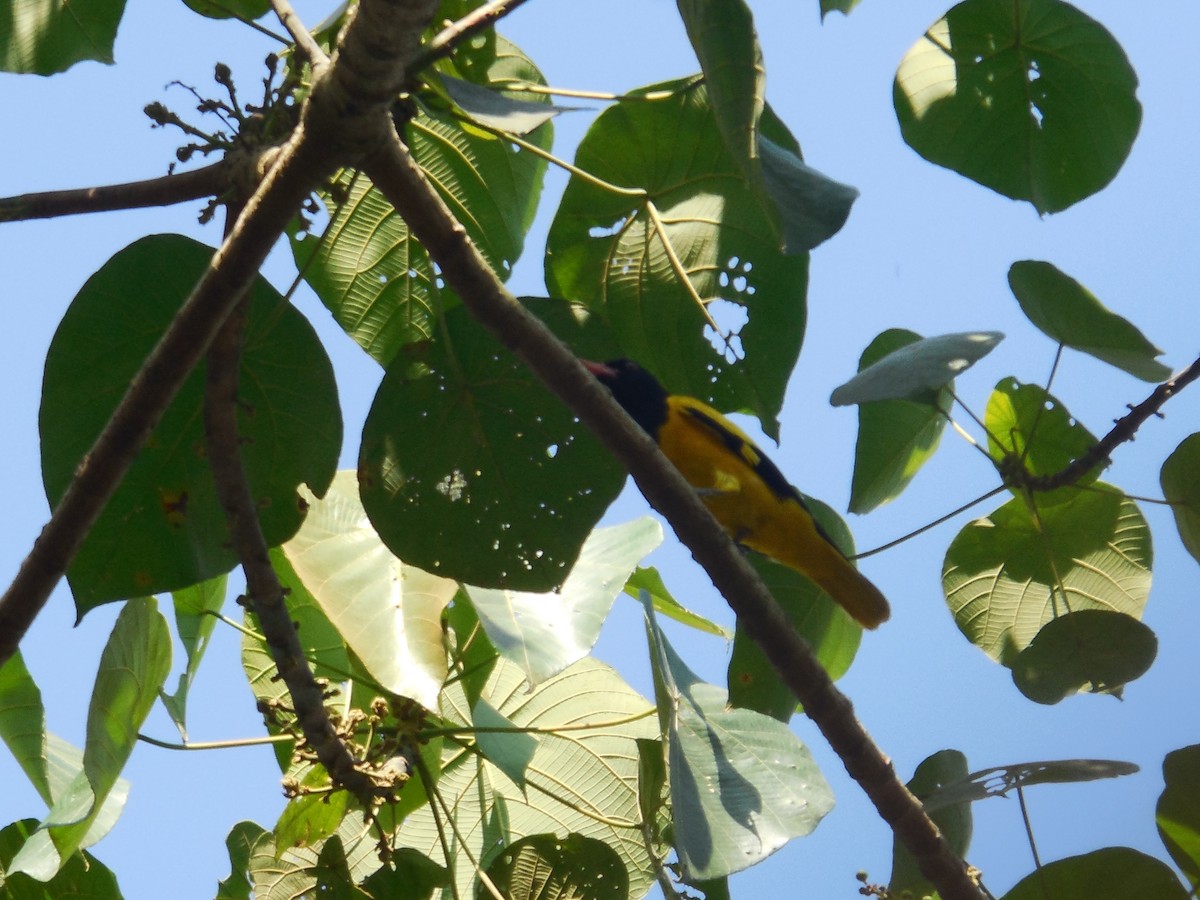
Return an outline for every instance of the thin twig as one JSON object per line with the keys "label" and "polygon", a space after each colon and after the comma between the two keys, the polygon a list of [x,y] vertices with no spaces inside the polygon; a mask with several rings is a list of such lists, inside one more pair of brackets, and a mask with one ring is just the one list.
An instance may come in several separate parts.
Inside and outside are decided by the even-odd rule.
{"label": "thin twig", "polygon": [[1158,414],[1165,402],[1195,380],[1200,377],[1200,357],[1172,378],[1156,387],[1144,401],[1130,408],[1130,412],[1116,421],[1114,427],[1085,453],[1059,472],[1041,476],[1019,476],[1018,486],[1035,491],[1049,491],[1074,483],[1096,466],[1108,463],[1113,450],[1122,443],[1133,440],[1137,430],[1147,419]]}
{"label": "thin twig", "polygon": [[199,169],[142,181],[88,188],[24,194],[0,199],[0,223],[100,212],[170,205],[220,195],[229,187],[234,169],[229,162],[222,160]]}
{"label": "thin twig", "polygon": [[898,779],[890,763],[856,719],[850,701],[836,689],[806,642],[796,633],[759,578],[692,490],[644,431],[634,423],[564,345],[505,289],[398,139],[362,163],[365,172],[403,218],[472,314],[569,406],[630,471],[650,503],[665,516],[737,614],[746,631],[758,643],[865,792],[945,900],[978,900],[983,896],[963,861],[954,853],[916,799]]}
{"label": "thin twig", "polygon": [[311,64],[315,66],[322,66],[329,62],[328,56],[317,42],[296,13],[288,0],[271,0],[271,6],[280,22],[290,35],[298,50],[306,56]]}
{"label": "thin twig", "polygon": [[410,74],[418,73],[438,60],[450,55],[458,45],[478,32],[494,25],[497,21],[523,4],[527,0],[491,0],[462,18],[448,25],[432,38],[422,53],[415,58],[408,69]]}

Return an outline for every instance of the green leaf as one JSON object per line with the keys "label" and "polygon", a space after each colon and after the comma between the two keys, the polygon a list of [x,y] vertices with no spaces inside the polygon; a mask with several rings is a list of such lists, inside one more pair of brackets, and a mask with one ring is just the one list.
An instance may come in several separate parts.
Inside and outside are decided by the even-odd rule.
{"label": "green leaf", "polygon": [[473,121],[498,130],[519,135],[528,134],[569,108],[554,106],[544,101],[533,101],[517,99],[499,91],[447,75],[442,75],[442,82],[450,98]]}
{"label": "green leaf", "polygon": [[1200,885],[1200,807],[1195,800],[1200,794],[1200,743],[1169,752],[1163,762],[1164,789],[1159,798],[1156,809],[1156,820],[1160,836],[1171,857],[1193,886]]}
{"label": "green leaf", "polygon": [[179,677],[174,694],[161,693],[161,699],[183,740],[187,742],[186,715],[187,697],[217,621],[215,613],[219,613],[225,599],[227,579],[224,575],[172,593],[177,631],[184,646],[187,660],[186,667]]}
{"label": "green leaf", "polygon": [[625,585],[625,593],[638,600],[642,592],[648,594],[656,612],[684,625],[705,633],[721,637],[727,640],[732,639],[733,633],[728,629],[721,626],[685,607],[676,600],[666,587],[659,572],[653,567],[638,567],[630,576]]}
{"label": "green leaf", "polygon": [[994,348],[1004,336],[998,332],[968,332],[948,334],[916,340],[886,354],[833,391],[830,401],[834,407],[886,400],[902,399],[933,402],[933,393],[940,390]]}
{"label": "green leaf", "polygon": [[1024,878],[1000,900],[1097,900],[1186,900],[1187,893],[1175,875],[1165,863],[1132,849],[1124,847],[1108,847],[1086,854],[1054,861],[1044,865]]}
{"label": "green leaf", "polygon": [[55,803],[36,835],[27,842],[13,862],[10,871],[21,871],[43,882],[51,879],[64,863],[79,848],[103,809],[104,801],[118,784],[120,772],[135,745],[137,732],[149,712],[170,669],[171,643],[169,631],[152,598],[129,600],[118,617],[102,656],[89,708],[83,769],[61,795],[55,796]]}
{"label": "green leaf", "polygon": [[[513,723],[485,700],[481,699],[472,708],[472,722],[479,748],[485,758],[524,790],[526,785],[525,774],[538,747],[537,735],[519,731]],[[507,732],[494,729],[509,729]]]}
{"label": "green leaf", "polygon": [[942,571],[943,590],[958,627],[970,641],[1005,666],[1012,667],[1043,626],[1056,617],[1086,609],[1113,610],[1140,619],[1150,587],[1151,547],[1149,529],[1135,502],[1099,482],[1096,490],[1080,492],[1065,502],[1038,510],[1036,519],[1021,499],[1011,500],[986,517],[967,524],[954,539],[947,552]]}
{"label": "green leaf", "polygon": [[917,792],[926,811],[931,812],[958,804],[968,803],[994,796],[1005,796],[1019,785],[1023,788],[1043,784],[1079,783],[1133,774],[1139,771],[1138,765],[1122,761],[1090,759],[1063,760],[1028,762],[988,768],[965,775],[956,780],[945,782],[934,788]]}
{"label": "green leaf", "polygon": [[860,0],[820,0],[820,5],[822,22],[830,12],[835,11],[848,15],[853,8],[859,4]]}
{"label": "green leaf", "polygon": [[[273,830],[276,852],[281,854],[286,850],[318,846],[323,841],[338,830],[350,804],[351,797],[347,791],[342,790],[331,792],[319,791],[315,793],[303,793],[290,799]],[[331,781],[324,767],[319,764],[312,767],[305,775],[301,784],[302,788],[326,788]]]}
{"label": "green leaf", "polygon": [[447,886],[449,882],[449,872],[443,867],[436,864],[426,856],[410,848],[403,847],[396,850],[391,857],[391,867],[385,865],[364,881],[362,886],[375,898],[388,898],[392,900],[429,900],[436,889]]}
{"label": "green leaf", "polygon": [[182,0],[188,7],[203,16],[216,19],[231,18],[235,17],[239,19],[252,21],[266,14],[271,8],[270,0]]}
{"label": "green leaf", "polygon": [[76,63],[85,60],[95,60],[105,64],[114,64],[113,45],[125,5],[124,0],[73,0],[69,3],[58,0],[21,0],[0,5],[0,71],[48,75],[67,70]]}
{"label": "green leaf", "polygon": [[0,736],[47,806],[53,805],[53,798],[47,769],[46,752],[45,716],[40,691],[25,665],[22,656],[18,649],[0,669]]}
{"label": "green leaf", "polygon": [[902,59],[894,81],[894,104],[904,140],[925,159],[955,171],[1005,196],[1030,202],[1040,213],[1061,211],[1103,188],[1119,172],[1140,126],[1141,108],[1135,96],[1137,77],[1120,46],[1103,26],[1062,0],[1023,0],[999,5],[991,0],[965,0],[932,25]]}
{"label": "green leaf", "polygon": [[[146,237],[118,252],[81,289],[58,327],[47,356],[40,417],[43,481],[52,506],[58,503],[82,459],[181,304],[208,267],[214,250],[184,236],[167,234]],[[236,563],[224,512],[217,499],[205,448],[203,420],[204,364],[183,385],[83,543],[67,572],[80,616],[102,602],[184,588],[226,572]],[[312,327],[261,277],[251,287],[238,394],[242,458],[269,546],[292,536],[303,517],[296,491],[301,482],[322,494],[333,474],[343,435],[332,368]]]}
{"label": "green leaf", "polygon": [[[965,777],[967,772],[966,756],[958,750],[948,749],[936,752],[922,761],[906,786],[917,797],[922,798]],[[899,839],[893,838],[893,865],[887,888],[892,896],[901,897],[906,891],[916,898],[934,894],[936,888],[921,872],[915,859]],[[962,858],[970,844],[973,828],[973,816],[969,803],[945,807],[930,816],[955,854]]]}
{"label": "green leaf", "polygon": [[[561,838],[552,833],[528,836],[506,847],[487,869],[487,873],[502,896],[511,900],[625,900],[628,896],[628,877],[620,858],[614,850],[602,841],[573,833]],[[475,893],[476,900],[485,900],[494,896],[480,882]]]}
{"label": "green leaf", "polygon": [[[1088,452],[1096,442],[1095,437],[1072,417],[1064,405],[1039,385],[1021,385],[1015,378],[1009,377],[999,382],[989,398],[984,417],[984,424],[989,435],[988,452],[999,465],[1018,458],[1026,471],[1035,476],[1054,475]],[[1094,468],[1073,484],[1050,492],[1038,492],[1036,501],[1041,508],[1077,497],[1079,486],[1094,484],[1103,465]],[[1012,488],[1014,493],[1021,497],[1021,488]]]}
{"label": "green leaf", "polygon": [[[807,642],[832,679],[838,679],[847,672],[861,643],[862,629],[847,612],[808,578],[792,569],[757,555],[748,558],[796,630]],[[739,623],[736,630],[727,676],[730,704],[735,707],[755,710],[786,722],[798,708],[796,698],[756,642],[747,635]],[[825,532],[843,552],[852,555],[854,551],[853,537],[845,523],[829,505],[806,495],[803,500]]]}
{"label": "green leaf", "polygon": [[834,180],[805,164],[799,154],[763,136],[760,140],[761,161],[765,190],[779,212],[783,234],[783,247],[788,254],[801,254],[813,249],[841,230],[859,193],[857,189]]}
{"label": "green leaf", "polygon": [[655,842],[661,842],[663,832],[671,826],[669,803],[669,784],[667,779],[666,758],[662,739],[639,738],[637,742],[638,762],[638,800],[641,822],[647,827]]}
{"label": "green leaf", "polygon": [[1082,690],[1120,696],[1124,685],[1146,673],[1157,653],[1157,638],[1147,626],[1125,614],[1108,610],[1086,609],[1055,618],[1041,629],[1030,644],[1017,657],[1012,668],[1013,681],[1023,695],[1039,703],[1054,704]]}
{"label": "green leaf", "polygon": [[361,504],[354,470],[338,471],[323,501],[307,494],[308,514],[298,533],[281,548],[296,574],[372,677],[389,692],[415,700],[427,708],[435,708],[447,669],[441,622],[442,613],[459,588],[456,583],[400,563],[379,539]]}
{"label": "green leaf", "polygon": [[1182,441],[1163,464],[1160,473],[1160,482],[1165,497],[1171,506],[1178,532],[1185,547],[1196,560],[1200,562],[1200,433],[1194,433]]}
{"label": "green leaf", "polygon": [[[624,356],[638,360],[673,391],[696,396],[723,411],[748,410],[759,417],[767,434],[777,438],[779,413],[788,376],[798,356],[806,318],[807,257],[783,254],[773,224],[723,145],[705,87],[692,81],[651,86],[607,109],[597,118],[578,147],[576,165],[619,190],[575,174],[569,182],[547,238],[546,279],[551,293],[584,303],[611,326]],[[770,137],[779,145],[795,144],[781,125]],[[688,279],[682,283],[667,251],[668,244]]]}
{"label": "green leaf", "polygon": [[808,750],[784,723],[748,709],[728,709],[728,694],[718,687],[704,683],[681,661],[657,627],[650,604],[644,604],[657,685],[666,694],[659,699],[659,710],[668,710],[667,732],[674,844],[686,880],[720,878],[751,866],[782,847],[789,839],[810,833],[833,805],[833,795]]}
{"label": "green leaf", "polygon": [[[292,230],[292,250],[298,269],[346,332],[377,361],[387,367],[401,347],[432,337],[438,312],[457,303],[423,249],[391,206],[364,176],[346,171],[336,178],[334,194],[321,194],[331,217],[322,238]],[[537,205],[546,164],[540,157],[445,114],[424,110],[407,125],[406,142],[444,201],[495,272],[506,280],[520,254]],[[500,53],[485,74],[485,86],[515,77],[543,85],[542,75],[513,45],[497,37]],[[544,125],[526,139],[546,151],[553,141],[551,127]]]}
{"label": "green leaf", "polygon": [[542,592],[562,583],[596,521],[619,491],[626,474],[604,448],[525,367],[461,309],[447,312],[441,339],[425,348],[410,348],[389,367],[366,420],[358,469],[362,502],[381,539],[401,559],[424,570],[475,585]]}
{"label": "green leaf", "polygon": [[[949,410],[952,401],[949,383],[929,403],[907,399],[882,400],[860,404],[858,413],[859,425],[849,511],[864,515],[898,496],[936,449],[947,420],[940,410]],[[859,363],[860,372],[891,352],[921,339],[916,333],[901,329],[888,329],[875,338],[863,353]]]}
{"label": "green leaf", "polygon": [[334,834],[321,846],[317,864],[312,872],[317,880],[312,894],[328,900],[372,900],[371,895],[357,886],[347,858],[347,854],[339,835]]}
{"label": "green leaf", "polygon": [[765,105],[765,70],[750,8],[743,0],[676,0],[679,12],[702,69],[716,124],[728,153],[745,178],[753,184],[762,180],[759,168],[758,122]]}
{"label": "green leaf", "polygon": [[531,684],[537,684],[565,669],[568,665],[588,655],[615,600],[638,563],[662,542],[662,528],[655,518],[645,517],[622,525],[595,529],[587,538],[572,569],[559,590],[542,593],[467,587],[467,592],[493,645],[504,656],[521,667]]}
{"label": "green leaf", "polygon": [[79,852],[71,855],[54,876],[44,883],[36,881],[24,874],[12,870],[10,866],[22,847],[36,832],[39,823],[33,819],[23,819],[5,826],[0,832],[0,884],[5,900],[47,900],[51,898],[71,898],[75,900],[123,900],[114,872],[88,852]]}
{"label": "green leaf", "polygon": [[[461,897],[473,893],[476,873],[467,851],[486,868],[502,850],[504,841],[515,841],[528,835],[577,833],[602,841],[616,850],[627,873],[630,897],[641,896],[654,884],[654,864],[634,823],[638,822],[636,739],[658,736],[652,707],[606,666],[589,657],[529,691],[520,668],[499,659],[482,692],[484,699],[517,727],[538,730],[538,747],[526,772],[527,789],[522,789],[488,761],[448,740],[437,790],[451,811],[452,826],[442,815],[442,828],[456,828],[455,852],[450,863]],[[428,806],[409,814],[401,832],[404,842],[440,862],[445,861],[437,824]],[[441,713],[449,723],[469,724],[472,713],[460,683],[453,683],[443,692]]]}
{"label": "green leaf", "polygon": [[269,838],[270,833],[254,822],[242,821],[235,825],[230,831],[225,841],[231,865],[231,872],[228,878],[222,880],[219,885],[216,900],[252,900],[252,885],[249,879],[249,866],[251,854],[254,844],[261,838]]}
{"label": "green leaf", "polygon": [[1152,344],[1132,323],[1108,309],[1084,286],[1049,263],[1027,260],[1014,263],[1008,273],[1009,284],[1023,311],[1033,324],[1053,340],[1095,357],[1146,381],[1155,382],[1167,379],[1172,370],[1155,358],[1164,352]]}

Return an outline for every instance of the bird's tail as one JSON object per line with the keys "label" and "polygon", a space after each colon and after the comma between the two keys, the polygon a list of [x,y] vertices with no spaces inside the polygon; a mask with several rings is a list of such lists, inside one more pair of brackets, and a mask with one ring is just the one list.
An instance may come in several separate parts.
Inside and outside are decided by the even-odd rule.
{"label": "bird's tail", "polygon": [[845,559],[838,561],[844,564],[829,567],[821,573],[811,573],[810,577],[860,624],[869,629],[876,628],[890,617],[889,603],[877,587]]}

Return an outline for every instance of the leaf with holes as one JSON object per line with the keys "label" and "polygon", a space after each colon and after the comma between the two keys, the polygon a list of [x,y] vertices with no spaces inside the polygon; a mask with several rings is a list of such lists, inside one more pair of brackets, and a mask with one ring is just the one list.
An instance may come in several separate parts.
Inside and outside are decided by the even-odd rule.
{"label": "leaf with holes", "polygon": [[[208,268],[214,250],[181,235],[148,236],[121,250],[87,281],[63,317],[48,351],[39,420],[44,484],[51,505],[58,505],[79,464],[182,303]],[[182,386],[82,544],[67,573],[81,616],[94,606],[113,600],[184,588],[226,572],[237,562],[206,456],[203,421],[204,363]],[[306,320],[261,277],[251,286],[238,391],[238,427],[242,458],[267,544],[280,544],[297,530],[304,515],[295,489],[302,483],[321,495],[332,477],[343,436],[333,370],[316,334]]]}
{"label": "leaf with holes", "polygon": [[[1061,402],[1037,385],[1023,385],[1011,376],[999,382],[989,398],[983,421],[989,437],[988,453],[999,465],[1008,460],[1019,460],[1026,471],[1035,476],[1054,475],[1088,452],[1096,442],[1094,436],[1073,418]],[[1037,505],[1043,507],[1076,497],[1080,487],[1094,483],[1103,465],[1088,471],[1071,485],[1037,494]],[[1017,487],[1011,489],[1020,496],[1023,492]]]}
{"label": "leaf with holes", "polygon": [[1112,487],[1097,482],[1095,491],[1078,491],[1073,498],[1038,510],[1036,520],[1022,499],[1011,500],[986,517],[967,524],[953,540],[945,556],[942,573],[943,590],[956,623],[967,638],[999,662],[1011,668],[1019,655],[1049,621],[1070,611],[1089,609],[1114,610],[1140,619],[1150,588],[1151,547],[1149,529],[1136,504]]}
{"label": "leaf with holes", "polygon": [[1141,122],[1136,75],[1119,44],[1102,25],[1062,0],[1027,0],[1000,5],[991,0],[964,0],[933,24],[902,59],[894,80],[894,104],[904,140],[921,155],[1008,197],[1029,202],[1040,212],[1058,212],[1102,189],[1114,178],[1127,156]]}
{"label": "leaf with holes", "polygon": [[[624,355],[638,360],[674,392],[696,396],[722,410],[751,410],[772,438],[778,435],[777,419],[788,377],[798,356],[806,318],[807,256],[783,254],[772,223],[725,149],[705,87],[693,81],[670,82],[643,89],[600,114],[579,146],[575,165],[619,189],[599,186],[593,178],[571,177],[547,239],[546,276],[551,292],[586,304],[610,324]],[[764,135],[793,151],[796,142],[767,110],[760,123]]]}
{"label": "leaf with holes", "polygon": [[[654,883],[655,863],[651,853],[665,853],[661,846],[649,851],[639,829],[637,739],[658,737],[653,707],[603,664],[588,657],[530,691],[519,668],[500,658],[481,691],[484,699],[517,727],[537,730],[538,746],[524,773],[527,788],[519,787],[498,768],[466,748],[447,741],[438,788],[450,818],[435,818],[428,806],[409,814],[398,834],[399,842],[418,849],[440,863],[445,862],[443,836],[448,827],[454,829],[453,856],[449,863],[461,896],[472,896],[476,879],[475,860],[486,869],[503,852],[505,843],[531,835],[576,833],[605,843],[616,852],[625,871],[631,897],[641,897]],[[461,683],[454,683],[443,692],[440,712],[447,722],[467,727],[473,716]]]}
{"label": "leaf with holes", "polygon": [[[386,367],[401,346],[430,338],[438,310],[457,304],[425,251],[387,201],[364,176],[345,171],[335,180],[335,192],[321,194],[331,219],[320,238],[296,228],[291,233],[291,244],[298,269],[347,333],[376,360]],[[504,139],[464,124],[450,114],[423,110],[407,126],[406,140],[415,158],[498,277],[506,279],[520,254],[536,208],[546,161]],[[497,38],[497,57],[487,69],[485,86],[514,77],[544,85],[543,77],[520,51],[502,38]],[[547,151],[552,141],[551,125],[545,124],[526,137],[533,144]]]}
{"label": "leaf with holes", "polygon": [[1097,298],[1081,284],[1048,262],[1026,260],[1013,263],[1008,274],[1009,284],[1023,311],[1033,324],[1055,341],[1095,357],[1146,381],[1163,381],[1171,375],[1171,369],[1155,358],[1164,352],[1152,344],[1132,323],[1103,306]]}
{"label": "leaf with holes", "polygon": [[1054,619],[1046,624],[1015,660],[1012,669],[1014,683],[1024,696],[1036,702],[1051,705],[1084,690],[1095,693],[1109,693],[1121,697],[1124,685],[1146,673],[1157,653],[1157,638],[1148,627],[1129,615],[1109,610],[1083,609]]}
{"label": "leaf with holes", "polygon": [[461,308],[446,313],[442,339],[427,346],[407,348],[388,369],[365,422],[359,468],[362,504],[384,543],[403,561],[431,573],[476,585],[526,591],[548,591],[563,582],[593,526],[620,489],[626,473],[554,395]]}
{"label": "leaf with holes", "polygon": [[[849,508],[851,512],[864,514],[898,496],[936,449],[947,420],[940,410],[950,410],[952,382],[942,388],[928,401],[898,398],[860,404],[858,412],[859,426]],[[901,329],[888,329],[875,338],[861,356],[858,368],[862,371],[891,352],[921,340],[916,333]]]}

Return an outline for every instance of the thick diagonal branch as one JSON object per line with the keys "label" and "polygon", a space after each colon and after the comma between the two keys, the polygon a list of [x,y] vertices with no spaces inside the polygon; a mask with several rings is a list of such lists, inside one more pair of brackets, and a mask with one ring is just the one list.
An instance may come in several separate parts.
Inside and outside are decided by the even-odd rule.
{"label": "thick diagonal branch", "polygon": [[364,162],[364,171],[393,205],[440,268],[444,277],[477,319],[534,371],[588,426],[629,469],[646,498],[665,517],[739,617],[748,634],[756,640],[855,778],[945,900],[981,900],[983,895],[914,796],[901,784],[891,765],[855,717],[850,701],[835,687],[805,641],[794,630],[757,575],[692,490],[644,432],[621,409],[565,346],[507,292],[399,140]]}

